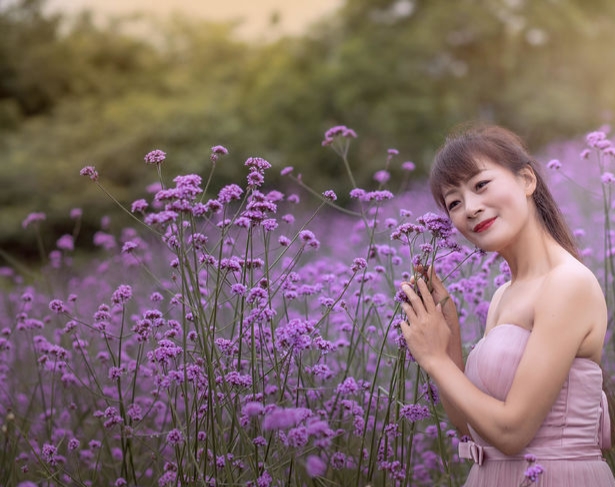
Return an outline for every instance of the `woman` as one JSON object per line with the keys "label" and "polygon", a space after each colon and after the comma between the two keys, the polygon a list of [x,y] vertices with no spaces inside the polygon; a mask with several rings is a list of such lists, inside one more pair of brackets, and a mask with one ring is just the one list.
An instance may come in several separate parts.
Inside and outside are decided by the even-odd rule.
{"label": "woman", "polygon": [[402,305],[408,320],[402,324],[402,331],[412,355],[436,383],[449,418],[462,434],[470,435],[474,441],[460,444],[460,456],[475,460],[465,486],[517,487],[528,480],[523,475],[534,457],[544,470],[539,479],[539,486],[615,486],[615,480],[600,451],[610,446],[610,430],[600,364],[607,323],[607,310],[602,290],[593,273],[580,262],[569,230],[539,172],[537,163],[528,153],[519,137],[504,128],[488,126],[474,128],[449,138],[436,155],[430,178],[432,193],[460,233],[478,248],[499,253],[508,263],[512,278],[495,292],[489,307],[484,336],[470,353],[464,367],[457,312],[443,285],[432,269],[425,270],[423,278],[401,285],[409,301]]}

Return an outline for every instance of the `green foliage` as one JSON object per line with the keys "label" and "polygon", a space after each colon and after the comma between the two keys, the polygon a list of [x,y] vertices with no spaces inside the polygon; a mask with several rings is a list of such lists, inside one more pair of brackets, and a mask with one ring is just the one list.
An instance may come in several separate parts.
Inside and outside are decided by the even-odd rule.
{"label": "green foliage", "polygon": [[[434,151],[452,126],[470,119],[482,119],[506,125],[523,135],[534,150],[546,143],[593,129],[607,120],[615,105],[611,81],[615,72],[615,58],[609,54],[615,38],[615,4],[609,0],[457,0],[347,0],[339,12],[311,27],[304,36],[263,43],[236,40],[232,24],[215,24],[175,16],[162,24],[136,19],[149,27],[147,36],[133,34],[135,18],[120,19],[106,27],[97,26],[87,12],[76,19],[43,15],[44,0],[20,0],[0,8],[0,145],[4,158],[0,173],[4,190],[0,198],[0,246],[24,248],[17,236],[20,222],[31,211],[45,211],[54,228],[64,227],[70,207],[81,206],[91,224],[105,213],[116,214],[106,198],[93,192],[77,174],[84,165],[95,165],[111,191],[126,204],[139,197],[144,180],[155,177],[141,162],[145,153],[157,147],[167,152],[170,171],[206,173],[210,146],[226,145],[238,161],[251,156],[265,157],[278,169],[290,164],[319,191],[334,187],[343,201],[349,187],[336,184],[344,170],[329,151],[319,149],[320,136],[332,125],[347,124],[361,136],[351,156],[362,162],[356,176],[358,186],[373,188],[372,174],[383,167],[388,147],[398,148],[400,155],[390,168],[395,178],[400,162],[410,159],[417,164],[416,178],[424,176]],[[245,177],[242,165],[221,164],[217,171],[219,185]],[[270,184],[279,185],[277,171],[271,171]],[[58,235],[48,235],[50,246]]]}

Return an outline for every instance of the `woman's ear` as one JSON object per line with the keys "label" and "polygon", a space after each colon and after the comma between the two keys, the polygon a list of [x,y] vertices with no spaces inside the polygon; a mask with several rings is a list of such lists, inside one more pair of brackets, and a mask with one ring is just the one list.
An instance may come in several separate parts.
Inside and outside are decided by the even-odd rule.
{"label": "woman's ear", "polygon": [[525,188],[526,196],[531,196],[536,189],[537,183],[537,178],[533,168],[528,164],[520,171],[519,175],[523,183]]}

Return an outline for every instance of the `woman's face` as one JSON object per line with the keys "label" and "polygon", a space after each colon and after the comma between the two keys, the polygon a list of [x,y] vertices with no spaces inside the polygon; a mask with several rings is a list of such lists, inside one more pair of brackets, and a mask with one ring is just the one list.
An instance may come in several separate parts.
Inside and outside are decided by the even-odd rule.
{"label": "woman's face", "polygon": [[453,224],[466,239],[483,250],[500,252],[513,243],[527,224],[531,215],[529,201],[534,190],[536,181],[533,171],[529,167],[517,176],[508,169],[487,159],[480,159],[478,163],[479,172],[457,186],[445,187],[443,191],[445,205]]}

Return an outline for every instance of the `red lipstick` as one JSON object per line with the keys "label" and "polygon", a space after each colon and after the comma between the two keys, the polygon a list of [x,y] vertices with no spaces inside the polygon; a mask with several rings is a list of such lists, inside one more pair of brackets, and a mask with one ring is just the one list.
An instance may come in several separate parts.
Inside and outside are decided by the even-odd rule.
{"label": "red lipstick", "polygon": [[477,224],[473,229],[474,233],[479,233],[484,231],[486,230],[492,225],[496,218],[495,217],[483,221]]}

